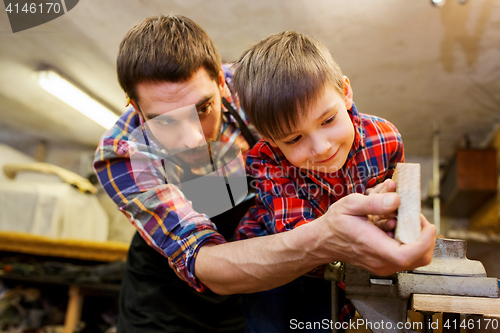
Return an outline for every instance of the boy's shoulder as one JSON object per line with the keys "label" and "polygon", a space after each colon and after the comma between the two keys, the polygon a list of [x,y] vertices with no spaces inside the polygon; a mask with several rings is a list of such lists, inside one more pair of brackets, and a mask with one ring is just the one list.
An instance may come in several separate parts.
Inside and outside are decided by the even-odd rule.
{"label": "boy's shoulder", "polygon": [[398,140],[401,140],[401,136],[396,126],[389,121],[383,118],[369,114],[359,113],[360,125],[360,131],[365,140],[373,136],[393,137]]}
{"label": "boy's shoulder", "polygon": [[284,162],[288,162],[286,158],[283,154],[280,149],[275,149],[269,142],[264,139],[260,139],[253,147],[247,155],[247,159],[251,158],[255,160],[256,159],[262,160],[273,161],[279,164]]}
{"label": "boy's shoulder", "polygon": [[258,174],[270,172],[271,168],[273,170],[284,170],[288,171],[292,169],[296,169],[294,165],[290,163],[280,149],[272,146],[269,142],[264,139],[262,139],[257,142],[249,152],[246,157],[246,164],[249,169]]}
{"label": "boy's shoulder", "polygon": [[[361,158],[361,156],[370,156],[393,155],[403,152],[403,141],[401,135],[395,125],[383,118],[372,115],[359,113],[359,120],[360,126],[358,126],[360,140],[358,149],[355,155]],[[361,150],[365,153],[358,154]]]}
{"label": "boy's shoulder", "polygon": [[378,116],[363,113],[359,113],[359,115],[361,119],[364,126],[373,126],[384,129],[389,129],[394,131],[398,131],[396,127],[389,121],[385,119]]}

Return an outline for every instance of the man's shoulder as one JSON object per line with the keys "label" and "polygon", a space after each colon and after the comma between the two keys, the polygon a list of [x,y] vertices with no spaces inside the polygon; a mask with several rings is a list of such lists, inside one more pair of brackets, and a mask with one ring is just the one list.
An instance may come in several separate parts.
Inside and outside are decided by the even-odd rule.
{"label": "man's shoulder", "polygon": [[127,156],[130,145],[129,141],[135,129],[140,128],[140,118],[138,112],[131,108],[121,115],[112,128],[111,128],[102,135],[100,142],[96,151],[96,160],[104,160],[118,156]]}
{"label": "man's shoulder", "polygon": [[101,139],[102,140],[113,138],[127,139],[130,134],[141,125],[140,122],[140,117],[138,112],[134,108],[130,108],[124,113],[120,116],[112,128],[105,132],[105,133]]}

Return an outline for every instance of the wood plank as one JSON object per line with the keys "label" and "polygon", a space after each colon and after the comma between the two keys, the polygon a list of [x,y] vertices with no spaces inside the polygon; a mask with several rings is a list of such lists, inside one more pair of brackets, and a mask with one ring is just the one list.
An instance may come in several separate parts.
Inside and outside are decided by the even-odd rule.
{"label": "wood plank", "polygon": [[415,241],[419,238],[421,230],[420,214],[421,212],[421,195],[420,172],[420,164],[416,163],[398,163],[394,172],[392,178],[396,183],[396,191],[400,196],[401,203],[398,209],[397,223],[395,233],[395,238],[403,243],[410,243]]}
{"label": "wood plank", "polygon": [[418,294],[414,294],[412,297],[410,310],[417,311],[439,312],[448,313],[473,314],[486,315],[493,315],[497,316],[500,315],[500,298],[491,298],[469,297],[453,296]]}
{"label": "wood plank", "polygon": [[0,231],[0,251],[4,251],[44,256],[61,257],[85,260],[90,260],[108,262],[119,260],[125,260],[128,252],[129,244],[118,242],[100,242],[80,240],[56,240],[46,237],[23,233]]}

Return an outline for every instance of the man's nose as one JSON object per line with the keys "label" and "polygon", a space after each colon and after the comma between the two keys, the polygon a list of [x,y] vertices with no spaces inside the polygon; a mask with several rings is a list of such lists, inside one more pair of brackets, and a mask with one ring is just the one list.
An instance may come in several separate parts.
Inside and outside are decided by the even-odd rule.
{"label": "man's nose", "polygon": [[205,140],[204,135],[200,126],[196,122],[184,121],[181,130],[181,141],[184,146],[188,148],[195,148],[204,144]]}

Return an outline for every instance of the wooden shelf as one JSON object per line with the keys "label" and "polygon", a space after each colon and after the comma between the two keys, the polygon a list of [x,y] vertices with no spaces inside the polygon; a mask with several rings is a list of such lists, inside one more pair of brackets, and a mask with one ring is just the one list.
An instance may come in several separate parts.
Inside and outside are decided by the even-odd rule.
{"label": "wooden shelf", "polygon": [[0,280],[7,281],[13,281],[21,283],[25,282],[30,284],[45,285],[73,286],[77,286],[84,290],[89,290],[98,293],[118,293],[120,289],[120,284],[103,283],[79,282],[70,281],[66,279],[55,276],[25,276],[18,274],[7,273],[3,274],[0,274]]}
{"label": "wooden shelf", "polygon": [[495,149],[459,149],[456,153],[447,169],[441,182],[442,213],[444,216],[457,217],[469,217],[489,199],[495,196],[497,189],[497,169],[496,165],[497,153]]}
{"label": "wooden shelf", "polygon": [[[118,260],[126,260],[129,244],[117,242],[101,242],[78,240],[56,240],[46,237],[24,233],[0,231],[0,251],[47,257],[64,258],[74,259],[86,261],[91,261],[110,262]],[[96,291],[117,293],[119,290],[119,285],[114,285],[98,283],[94,284],[84,283],[70,283],[61,278],[53,277],[26,277],[13,274],[0,275],[0,279],[6,279],[23,282],[39,283],[61,285],[68,285],[69,289],[68,294],[68,302],[65,320],[64,333],[72,333],[80,320],[85,294],[84,288]]]}
{"label": "wooden shelf", "polygon": [[46,237],[23,233],[0,231],[0,251],[22,253],[34,255],[68,258],[93,261],[111,262],[117,260],[126,260],[129,244],[117,242],[98,242],[79,240],[56,240]]}

